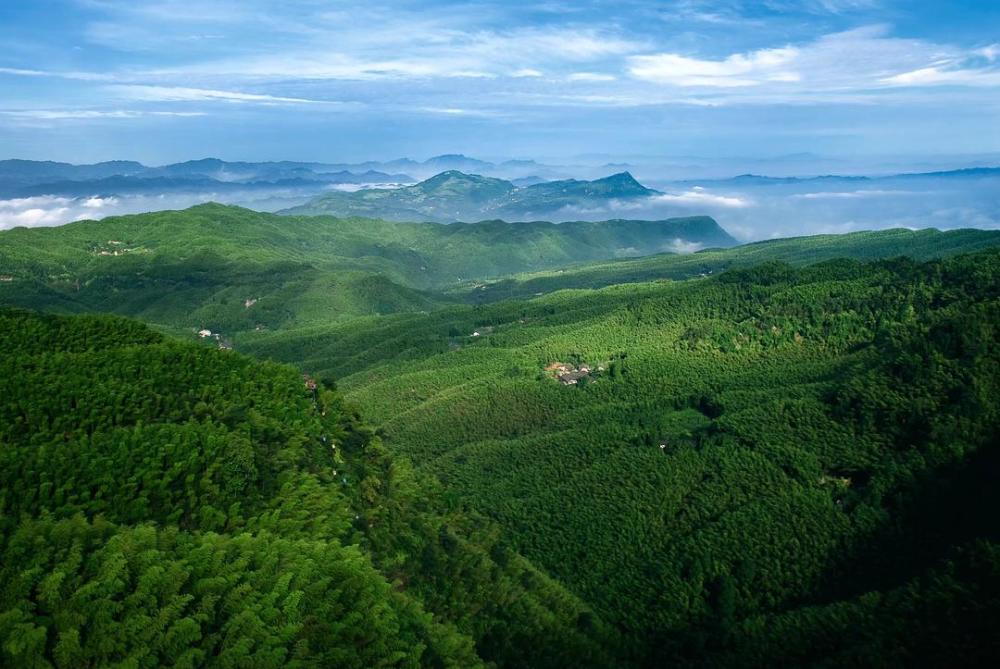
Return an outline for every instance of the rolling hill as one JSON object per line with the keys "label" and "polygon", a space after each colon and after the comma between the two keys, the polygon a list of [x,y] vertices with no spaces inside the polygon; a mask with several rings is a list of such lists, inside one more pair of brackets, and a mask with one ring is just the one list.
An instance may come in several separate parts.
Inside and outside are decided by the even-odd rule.
{"label": "rolling hill", "polygon": [[524,298],[569,288],[598,288],[615,284],[662,280],[681,280],[706,277],[729,268],[744,267],[771,261],[800,265],[840,258],[863,260],[904,256],[917,260],[927,260],[976,251],[1000,245],[1000,231],[969,229],[942,231],[931,229],[915,230],[892,229],[887,230],[788,238],[746,244],[730,249],[709,249],[691,254],[662,254],[587,263],[558,270],[525,274],[454,290],[455,294],[466,300],[479,303],[517,297]]}
{"label": "rolling hill", "polygon": [[290,359],[338,378],[338,385],[378,427],[388,448],[439,480],[462,504],[494,519],[523,554],[575,593],[624,634],[642,666],[838,666],[877,659],[878,664],[946,664],[967,653],[973,665],[998,652],[989,629],[1000,617],[996,592],[1000,530],[992,513],[1000,462],[994,439],[1000,417],[991,398],[997,393],[1000,254],[993,249],[940,262],[832,260],[798,269],[778,261],[736,268],[699,280],[620,284],[597,290],[562,290],[543,297],[365,320],[297,339],[269,335],[244,350]]}
{"label": "rolling hill", "polygon": [[1000,617],[1000,527],[996,519],[1000,376],[1000,232],[899,230],[778,240],[696,253],[616,259],[701,234],[706,242],[725,233],[709,218],[564,224],[487,222],[446,225],[262,214],[209,204],[191,209],[0,233],[0,306],[131,315],[188,340],[180,343],[135,322],[102,316],[61,317],[0,310],[0,547],[6,588],[0,594],[0,636],[6,664],[147,662],[182,653],[246,664],[549,667],[984,665],[1000,654],[993,632]]}
{"label": "rolling hill", "polygon": [[167,339],[136,322],[106,317],[60,317],[0,309],[0,626],[0,663],[4,666],[184,666],[393,667],[568,666],[607,666],[617,645],[614,633],[583,603],[498,540],[497,530],[481,517],[449,509],[435,483],[393,459],[337,393],[289,368]]}
{"label": "rolling hill", "polygon": [[710,217],[697,217],[659,221],[626,221],[512,224],[496,221],[448,226],[392,223],[378,220],[279,216],[219,205],[202,205],[183,211],[163,212],[79,222],[56,228],[18,229],[0,233],[0,304],[54,308],[65,312],[102,311],[132,316],[170,328],[207,329],[230,336],[243,332],[331,322],[362,315],[425,310],[455,300],[434,291],[463,282],[555,267],[590,260],[661,252],[678,244],[728,245],[734,242]]}
{"label": "rolling hill", "polygon": [[441,173],[415,185],[391,189],[368,189],[351,193],[332,192],[321,195],[303,205],[284,210],[286,214],[328,214],[338,216],[362,216],[398,221],[433,221],[449,223],[455,221],[473,221],[494,218],[520,221],[554,217],[560,220],[573,219],[573,214],[560,213],[604,205],[611,201],[640,200],[658,193],[641,185],[627,171],[592,181],[568,180],[551,181],[518,187],[509,181],[451,170]]}

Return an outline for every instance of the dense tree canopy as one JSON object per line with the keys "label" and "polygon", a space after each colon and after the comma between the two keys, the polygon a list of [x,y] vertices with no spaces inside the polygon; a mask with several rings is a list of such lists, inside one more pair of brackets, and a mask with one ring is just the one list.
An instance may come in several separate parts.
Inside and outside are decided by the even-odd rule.
{"label": "dense tree canopy", "polygon": [[[542,664],[601,662],[600,625],[581,603],[500,543],[488,526],[470,516],[450,513],[403,463],[392,463],[375,437],[330,388],[311,389],[293,368],[254,362],[238,354],[170,341],[133,322],[103,317],[61,318],[8,310],[0,313],[0,549],[0,627],[4,664],[15,666],[477,666],[481,656],[518,665],[529,652]],[[576,630],[582,617],[594,622],[596,636]]]}
{"label": "dense tree canopy", "polygon": [[[429,231],[385,222],[282,219],[213,206],[42,230],[3,233],[0,249],[0,303],[58,312],[118,312],[157,326],[103,315],[62,316],[0,308],[0,665],[17,667],[290,666],[356,667],[991,666],[1000,658],[1000,487],[1000,408],[1000,257],[993,232],[897,231],[787,240],[688,255],[609,261],[494,281],[452,277],[457,255],[471,268],[504,224]],[[483,275],[550,266],[577,244],[544,226],[519,231],[542,245]],[[198,338],[191,328],[203,325],[223,334]]]}

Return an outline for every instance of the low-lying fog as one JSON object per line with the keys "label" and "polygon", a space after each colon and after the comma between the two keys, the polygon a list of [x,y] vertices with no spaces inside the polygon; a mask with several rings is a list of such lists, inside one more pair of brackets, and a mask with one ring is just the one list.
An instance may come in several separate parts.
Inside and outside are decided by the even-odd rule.
{"label": "low-lying fog", "polygon": [[979,177],[905,177],[869,180],[823,179],[789,182],[754,183],[753,179],[716,181],[659,183],[651,181],[646,184],[664,193],[641,203],[614,202],[602,211],[564,211],[565,218],[659,218],[697,214],[709,214],[736,238],[745,241],[801,235],[835,233],[899,227],[951,229],[968,227],[1000,229],[1000,175]]}
{"label": "low-lying fog", "polygon": [[[612,200],[600,207],[584,208],[569,207],[546,217],[555,220],[599,220],[611,218],[635,218],[652,219],[708,213],[734,236],[743,241],[800,235],[898,227],[951,229],[965,227],[1000,228],[1000,174],[974,176],[930,176],[865,179],[832,178],[785,181],[744,178],[718,180],[660,181],[646,177],[644,184],[663,193],[643,200]],[[0,229],[58,225],[72,221],[159,210],[185,208],[202,202],[217,201],[269,212],[302,203],[316,193],[292,189],[257,190],[216,192],[182,192],[74,197],[44,195],[0,200]],[[358,186],[345,185],[338,188],[354,189]]]}

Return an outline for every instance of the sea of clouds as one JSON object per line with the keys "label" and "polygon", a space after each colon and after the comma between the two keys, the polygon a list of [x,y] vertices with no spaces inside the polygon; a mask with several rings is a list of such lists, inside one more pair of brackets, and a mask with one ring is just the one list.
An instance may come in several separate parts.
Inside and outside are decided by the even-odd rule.
{"label": "sea of clouds", "polygon": [[677,216],[710,215],[735,238],[743,242],[783,237],[893,228],[931,228],[946,229],[969,228],[1000,229],[1000,177],[971,179],[945,177],[884,183],[880,180],[858,183],[810,181],[785,184],[746,185],[707,181],[702,185],[671,183],[652,184],[663,193],[639,200],[613,200],[602,206],[566,207],[558,212],[563,220],[598,220],[612,218],[662,219]]}
{"label": "sea of clouds", "polygon": [[[745,184],[723,181],[650,183],[661,193],[642,199],[612,200],[599,206],[567,207],[543,217],[553,220],[600,220],[612,218],[656,219],[707,214],[740,241],[896,227],[953,229],[967,227],[1000,229],[1000,176],[974,178],[953,177],[845,182],[808,181],[791,183]],[[257,210],[272,211],[304,202],[302,192],[203,192],[74,197],[44,195],[0,200],[0,230],[18,227],[54,226],[80,220],[168,209],[179,209],[210,201],[236,204]]]}

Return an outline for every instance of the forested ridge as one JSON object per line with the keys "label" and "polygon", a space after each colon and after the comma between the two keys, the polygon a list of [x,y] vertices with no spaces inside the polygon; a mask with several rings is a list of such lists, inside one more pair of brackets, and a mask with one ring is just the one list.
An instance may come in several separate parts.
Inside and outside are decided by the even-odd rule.
{"label": "forested ridge", "polygon": [[[999,652],[988,631],[998,620],[996,509],[998,353],[1000,255],[994,250],[926,264],[902,258],[866,263],[838,259],[798,269],[782,263],[759,264],[688,282],[657,282],[558,292],[536,299],[448,309],[323,331],[257,351],[291,359],[341,377],[341,386],[379,426],[391,451],[407,455],[471,507],[497,520],[525,555],[594,606],[597,613],[623,632],[634,662],[762,666],[781,658],[792,664],[984,664]],[[547,370],[555,360],[596,370],[574,386],[561,385]]]}
{"label": "forested ridge", "polygon": [[[897,231],[775,241],[719,251],[595,263],[493,281],[420,283],[422,261],[477,246],[509,229],[496,222],[447,233],[478,239],[434,249],[437,233],[395,223],[281,218],[210,207],[0,236],[0,359],[0,666],[429,666],[433,667],[888,666],[993,666],[1000,657],[1000,528],[996,434],[1000,433],[1000,255],[993,232]],[[236,352],[195,341],[194,324],[221,328]],[[157,327],[106,315],[59,316],[44,312],[124,312]],[[389,244],[397,228],[420,253]]]}
{"label": "forested ridge", "polygon": [[166,211],[77,222],[54,228],[22,228],[3,232],[0,242],[0,305],[42,308],[63,313],[109,312],[133,317],[174,330],[207,328],[229,335],[336,321],[360,316],[427,310],[455,300],[438,292],[444,287],[591,260],[661,252],[680,239],[699,244],[730,237],[708,216],[652,221],[620,220],[555,224],[547,222],[509,223],[500,220],[451,224],[397,223],[368,219],[276,215],[210,203],[179,211]]}
{"label": "forested ridge", "polygon": [[602,644],[602,625],[587,607],[506,547],[488,523],[440,504],[440,494],[403,463],[393,463],[375,435],[333,389],[321,385],[311,391],[295,369],[166,339],[134,322],[105,317],[56,317],[9,310],[0,312],[0,513],[0,646],[5,667],[143,666],[479,666],[483,658],[513,667],[531,661],[544,666],[604,664],[613,642]]}

